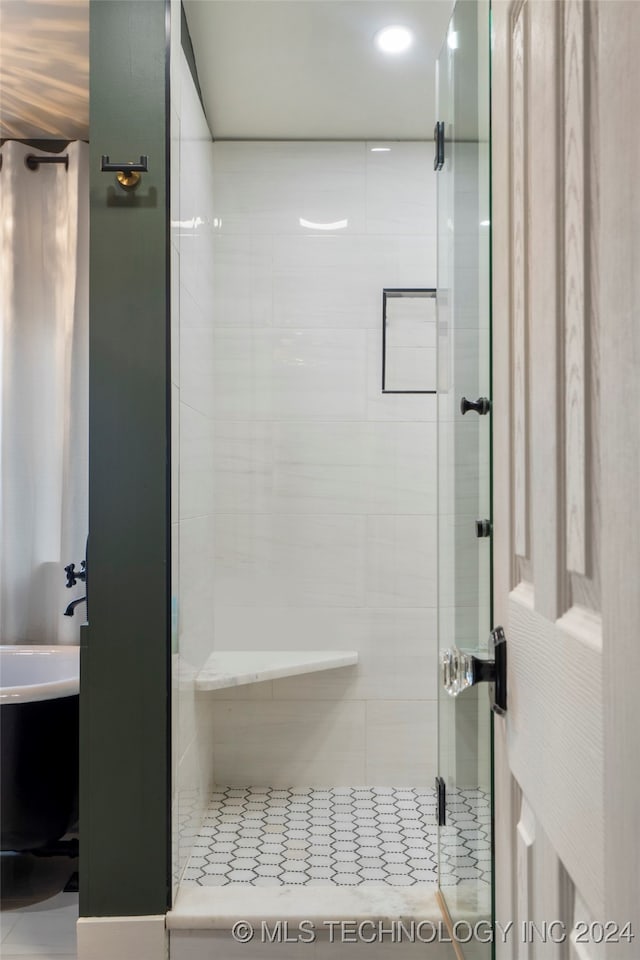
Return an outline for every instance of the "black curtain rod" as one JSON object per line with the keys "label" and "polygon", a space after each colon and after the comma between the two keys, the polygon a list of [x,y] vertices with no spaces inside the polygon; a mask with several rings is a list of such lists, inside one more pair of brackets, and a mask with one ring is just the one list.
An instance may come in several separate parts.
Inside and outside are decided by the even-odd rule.
{"label": "black curtain rod", "polygon": [[33,171],[37,170],[41,164],[64,164],[66,170],[68,170],[69,162],[69,154],[50,156],[39,156],[32,154],[30,154],[25,157],[25,163],[28,168]]}
{"label": "black curtain rod", "polygon": [[[61,152],[73,142],[84,142],[88,143],[88,140],[80,141],[69,140],[37,139],[25,139],[5,137],[0,139],[0,149],[7,143],[15,142],[35,149],[44,151],[49,150],[54,154],[47,157],[40,157],[31,154],[34,158],[31,162],[27,162],[31,157],[26,157],[27,166],[32,170],[37,170],[40,163],[64,163],[66,171],[68,168],[68,154],[63,155]],[[3,162],[3,157],[0,152],[0,170],[2,170]]]}
{"label": "black curtain rod", "polygon": [[[69,154],[40,157],[30,154],[25,157],[25,164],[30,170],[35,171],[39,168],[40,164],[64,164],[65,170],[68,171],[69,163]],[[0,171],[3,167],[3,155],[0,153]]]}

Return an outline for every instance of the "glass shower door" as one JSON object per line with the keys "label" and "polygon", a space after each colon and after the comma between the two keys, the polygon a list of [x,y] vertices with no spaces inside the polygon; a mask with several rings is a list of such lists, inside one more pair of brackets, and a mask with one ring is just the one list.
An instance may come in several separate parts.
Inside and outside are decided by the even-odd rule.
{"label": "glass shower door", "polygon": [[[438,63],[438,93],[437,114],[440,142],[436,154],[438,190],[438,516],[439,581],[438,590],[439,646],[441,661],[451,649],[486,660],[491,620],[490,373],[490,299],[489,0],[456,4]],[[491,919],[492,864],[491,859],[491,714],[488,683],[473,685],[452,697],[440,679],[439,690],[439,881],[442,895],[453,922]],[[491,946],[475,940],[461,947],[467,957],[490,958]]]}

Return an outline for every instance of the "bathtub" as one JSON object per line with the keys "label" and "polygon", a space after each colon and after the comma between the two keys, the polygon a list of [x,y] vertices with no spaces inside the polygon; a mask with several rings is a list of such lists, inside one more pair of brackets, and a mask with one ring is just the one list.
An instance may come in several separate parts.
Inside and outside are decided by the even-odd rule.
{"label": "bathtub", "polygon": [[62,837],[74,823],[77,816],[78,760],[79,646],[0,645],[0,774],[1,850],[27,851],[46,846]]}

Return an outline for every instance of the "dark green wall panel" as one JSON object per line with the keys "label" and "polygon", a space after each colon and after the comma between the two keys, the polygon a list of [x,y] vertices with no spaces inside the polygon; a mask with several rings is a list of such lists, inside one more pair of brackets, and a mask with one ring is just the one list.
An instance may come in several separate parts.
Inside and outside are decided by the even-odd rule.
{"label": "dark green wall panel", "polygon": [[[80,912],[82,916],[146,915],[165,912],[168,900],[170,869],[169,765],[169,388],[167,223],[167,49],[165,0],[91,0],[91,105],[90,394],[89,623],[83,631],[81,658]],[[135,192],[125,193],[115,182],[115,174],[99,172],[102,153],[117,161],[149,156],[149,170]]]}

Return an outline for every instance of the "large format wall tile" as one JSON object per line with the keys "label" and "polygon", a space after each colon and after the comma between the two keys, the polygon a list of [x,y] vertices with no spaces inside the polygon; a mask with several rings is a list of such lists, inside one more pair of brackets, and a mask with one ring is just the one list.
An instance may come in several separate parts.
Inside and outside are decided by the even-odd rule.
{"label": "large format wall tile", "polygon": [[366,728],[366,783],[385,784],[403,783],[403,778],[410,772],[412,786],[432,786],[437,770],[437,700],[401,700],[396,701],[369,701],[367,705]]}
{"label": "large format wall tile", "polygon": [[273,509],[273,487],[274,479],[273,456],[273,435],[278,425],[266,420],[224,420],[216,418],[212,426],[213,432],[214,478],[216,508],[219,513],[270,513]]}
{"label": "large format wall tile", "polygon": [[425,143],[392,143],[389,152],[366,152],[366,220],[368,233],[388,234],[399,233],[436,234],[436,197],[432,169],[432,145]]}
{"label": "large format wall tile", "polygon": [[[348,516],[315,517],[311,516],[265,515],[220,515],[216,518],[215,543],[216,566],[215,575],[217,606],[271,606],[294,607],[319,605],[349,607],[362,605],[364,597],[364,559],[365,531],[363,518]],[[331,648],[326,640],[322,647]]]}
{"label": "large format wall tile", "polygon": [[179,545],[180,558],[179,575],[179,601],[180,651],[182,659],[195,668],[201,668],[213,646],[214,596],[214,569],[215,519],[213,515],[198,516],[180,520]]}
{"label": "large format wall tile", "polygon": [[179,495],[180,507],[180,517],[185,518],[211,515],[214,511],[214,447],[211,420],[202,413],[185,403],[181,403],[179,409],[180,455]]}
{"label": "large format wall tile", "polygon": [[402,606],[436,606],[437,546],[437,518],[433,516],[382,516],[368,518],[367,525],[366,560],[367,565],[366,588],[367,601],[369,605]]}
{"label": "large format wall tile", "polygon": [[213,315],[215,325],[222,327],[259,327],[270,326],[273,321],[273,240],[272,236],[229,235],[225,232],[214,235],[212,243],[213,262],[212,266],[215,295],[215,308]]}
{"label": "large format wall tile", "polygon": [[436,423],[412,422],[371,422],[359,420],[342,422],[254,421],[216,421],[214,455],[216,510],[221,513],[258,512],[301,514],[424,514],[426,505],[434,509],[436,477],[434,462]]}
{"label": "large format wall tile", "polygon": [[242,649],[247,650],[358,650],[363,640],[363,618],[367,611],[360,606],[344,607],[329,607],[324,604],[320,606],[296,607],[254,606],[233,607],[217,605],[215,613],[216,648],[222,650]]}
{"label": "large format wall tile", "polygon": [[326,699],[331,695],[346,699],[387,700],[435,699],[437,695],[437,676],[434,666],[437,656],[436,609],[395,609],[370,608],[354,612],[353,640],[360,656],[356,666],[304,676],[273,681],[273,698],[278,699]]}
{"label": "large format wall tile", "polygon": [[227,233],[266,234],[305,234],[307,229],[299,223],[301,219],[316,223],[332,223],[347,220],[347,230],[364,234],[366,218],[365,208],[364,145],[360,143],[289,143],[236,144],[218,143],[214,145],[214,176],[215,216],[222,220],[223,228]]}
{"label": "large format wall tile", "polygon": [[215,361],[214,354],[214,332],[206,327],[187,327],[181,330],[181,402],[210,417],[214,415],[215,394],[212,376]]}
{"label": "large format wall tile", "polygon": [[274,456],[274,508],[277,512],[287,509],[292,513],[422,514],[429,502],[435,503],[435,475],[432,452],[435,447],[435,424],[353,421],[340,423],[282,423],[277,426]]}
{"label": "large format wall tile", "polygon": [[228,785],[308,786],[344,785],[365,782],[365,703],[353,701],[342,703],[336,700],[305,702],[247,700],[215,703],[213,714],[213,748],[215,781]]}
{"label": "large format wall tile", "polygon": [[[436,397],[434,393],[400,394],[382,393],[382,344],[380,332],[371,330],[367,334],[367,386],[366,415],[368,420],[403,421],[436,421],[437,415]],[[435,470],[435,448],[433,452]]]}
{"label": "large format wall tile", "polygon": [[340,232],[309,231],[305,237],[280,237],[275,240],[273,269],[274,279],[273,295],[274,316],[279,326],[332,328],[379,327],[381,319],[381,286],[393,284],[396,274],[395,262],[389,255],[388,238],[355,236]]}
{"label": "large format wall tile", "polygon": [[362,419],[366,405],[366,332],[358,330],[219,329],[215,332],[213,367],[209,374],[216,417],[221,419],[260,420],[291,420]]}
{"label": "large format wall tile", "polygon": [[[177,239],[181,256],[180,282],[181,290],[186,290],[206,315],[205,324],[209,324],[213,297],[213,246],[217,234],[212,216],[203,208],[179,223]],[[195,324],[188,311],[181,318],[181,328],[184,321],[188,327]]]}

